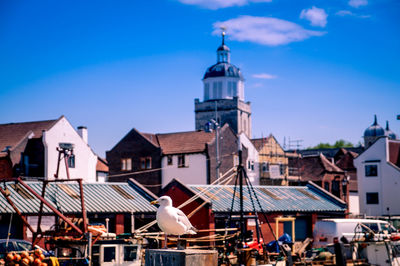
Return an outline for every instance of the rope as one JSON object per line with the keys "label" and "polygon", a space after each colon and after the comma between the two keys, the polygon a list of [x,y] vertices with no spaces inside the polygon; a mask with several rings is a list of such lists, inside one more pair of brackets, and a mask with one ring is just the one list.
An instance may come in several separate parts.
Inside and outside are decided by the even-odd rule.
{"label": "rope", "polygon": [[[203,194],[205,193],[205,191],[201,191],[179,206],[178,205],[178,209],[180,209],[185,206],[189,204],[198,198]],[[214,181],[211,185],[212,185],[222,180],[220,179],[224,179],[223,180],[222,182],[226,181],[229,177],[230,179],[232,175],[233,177],[233,174],[230,176],[226,178],[224,177],[233,170],[236,169],[233,167],[226,172],[219,178]],[[154,219],[153,221],[147,224],[136,230],[136,232],[140,233],[141,232],[146,230],[157,223],[156,219],[155,221]]]}
{"label": "rope", "polygon": [[[245,180],[250,198],[253,209],[255,212],[257,215],[257,213],[253,199],[253,197],[251,195],[250,186],[249,188],[249,183],[250,183],[248,179],[246,178]],[[260,227],[259,225],[258,228],[255,229],[259,232],[257,233],[261,233],[261,237],[263,241],[263,243],[265,243],[264,241],[264,237],[262,233],[262,231]],[[257,216],[256,214],[257,218],[258,220],[258,215]],[[259,240],[258,238],[257,240]]]}
{"label": "rope", "polygon": [[[275,240],[275,241],[279,241],[278,240],[273,230],[265,213],[258,198],[252,185],[249,181],[250,187],[255,197],[261,211],[264,217],[271,232]],[[279,245],[280,248],[285,256],[286,256],[286,254],[281,246]],[[247,173],[245,171],[245,178],[248,179]]]}

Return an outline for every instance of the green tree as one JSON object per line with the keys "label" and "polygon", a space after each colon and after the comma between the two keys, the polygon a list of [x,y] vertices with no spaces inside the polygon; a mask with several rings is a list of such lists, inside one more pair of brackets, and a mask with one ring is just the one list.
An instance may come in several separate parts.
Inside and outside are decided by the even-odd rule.
{"label": "green tree", "polygon": [[306,148],[308,149],[319,149],[336,148],[352,147],[354,146],[353,143],[346,141],[342,139],[338,139],[334,144],[326,143],[320,143],[315,146],[311,147]]}

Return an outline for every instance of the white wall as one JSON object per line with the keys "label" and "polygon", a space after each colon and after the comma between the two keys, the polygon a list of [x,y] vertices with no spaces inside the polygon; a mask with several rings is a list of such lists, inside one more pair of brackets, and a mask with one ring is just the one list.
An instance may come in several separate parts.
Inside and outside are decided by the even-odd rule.
{"label": "white wall", "polygon": [[[75,156],[75,168],[69,168],[70,178],[82,178],[84,182],[96,182],[96,171],[97,157],[90,148],[79,135],[65,117],[62,117],[52,128],[47,131],[43,132],[43,142],[45,149],[45,179],[54,179],[54,174],[56,173],[58,157],[58,152],[56,148],[58,147],[60,142],[65,142],[74,144],[74,148],[73,152]],[[59,178],[67,178],[64,160],[62,160],[60,164],[59,174]]]}
{"label": "white wall", "polygon": [[[385,137],[379,139],[371,146],[354,160],[354,163],[357,169],[358,185],[360,209],[360,213],[368,216],[395,215],[400,215],[400,204],[398,204],[400,197],[400,169],[396,166],[393,165],[388,162],[388,139]],[[375,192],[379,193],[379,204],[366,204],[366,192]],[[378,176],[374,177],[365,177],[365,165],[377,165]],[[367,162],[376,160],[378,162]],[[386,210],[389,206],[389,212]]]}
{"label": "white wall", "polygon": [[172,155],[172,165],[167,165],[167,156],[163,156],[161,161],[162,169],[162,187],[168,184],[173,178],[178,179],[185,184],[207,184],[207,157],[203,154],[185,154],[185,163],[186,167],[178,167],[178,155]]}
{"label": "white wall", "polygon": [[350,192],[349,197],[349,211],[352,215],[356,215],[360,214],[359,196],[359,193],[357,192]]}
{"label": "white wall", "polygon": [[[247,175],[249,178],[252,185],[259,185],[259,155],[257,150],[252,143],[245,133],[241,133],[239,137],[241,142],[243,146],[247,148],[248,152],[248,157],[245,163],[246,171]],[[254,170],[249,169],[248,166],[248,162],[253,160],[254,164]]]}

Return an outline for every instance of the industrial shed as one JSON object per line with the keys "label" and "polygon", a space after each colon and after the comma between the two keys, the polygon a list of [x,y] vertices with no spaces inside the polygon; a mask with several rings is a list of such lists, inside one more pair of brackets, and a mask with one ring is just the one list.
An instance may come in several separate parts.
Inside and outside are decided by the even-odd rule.
{"label": "industrial shed", "polygon": [[[102,223],[105,225],[108,217],[109,231],[117,234],[126,233],[131,233],[133,228],[137,228],[155,219],[156,208],[149,203],[158,197],[149,191],[134,180],[130,180],[125,183],[83,183],[83,190],[85,206],[89,223]],[[81,217],[81,209],[79,184],[68,182],[61,183],[48,183],[46,187],[45,199],[54,207],[64,215],[68,217]],[[39,210],[40,202],[35,196],[20,184],[13,182],[3,182],[1,185],[3,189],[9,191],[11,199],[18,209],[28,221],[36,230],[37,219]],[[5,198],[0,193],[0,238],[6,238],[11,219],[11,238],[18,238],[29,239],[30,233]],[[45,229],[49,229],[56,222],[52,210],[44,205],[43,210],[44,219],[43,220]],[[43,183],[39,181],[25,181],[27,185],[40,195],[42,192]]]}
{"label": "industrial shed", "polygon": [[[312,236],[313,227],[317,219],[330,217],[345,218],[347,207],[345,202],[311,182],[304,186],[253,186],[254,190],[261,205],[263,210],[267,215],[268,220],[274,231],[279,236],[286,232],[297,240],[301,241],[308,237]],[[186,185],[175,179],[163,189],[163,195],[169,195],[173,200],[174,207],[179,205],[201,191],[201,196],[195,201],[183,208],[183,210],[186,214],[190,214],[197,209],[197,212],[190,219],[195,228],[204,229],[224,228],[230,214],[233,195],[235,190],[234,186],[228,185]],[[244,212],[248,215],[254,214],[254,209],[247,186],[244,186],[243,194],[244,204]],[[265,241],[273,240],[273,236],[263,216],[258,214],[261,224],[261,230],[264,236]],[[232,213],[232,215],[238,215],[240,210],[239,203],[239,192],[237,187]],[[256,212],[261,211],[254,196],[252,196]],[[248,220],[248,229],[250,230],[254,227],[254,223]],[[235,224],[230,224],[231,228]]]}

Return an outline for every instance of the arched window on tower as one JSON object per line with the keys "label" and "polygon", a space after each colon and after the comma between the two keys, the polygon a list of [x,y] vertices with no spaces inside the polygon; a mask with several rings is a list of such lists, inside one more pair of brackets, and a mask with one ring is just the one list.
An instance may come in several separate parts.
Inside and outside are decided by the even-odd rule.
{"label": "arched window on tower", "polygon": [[209,93],[209,83],[205,83],[204,86],[204,100],[208,100],[210,98]]}

